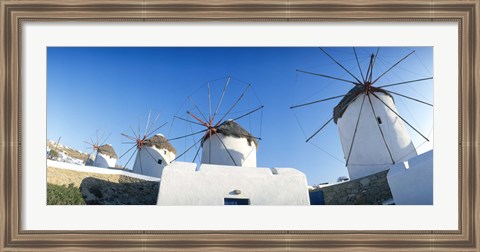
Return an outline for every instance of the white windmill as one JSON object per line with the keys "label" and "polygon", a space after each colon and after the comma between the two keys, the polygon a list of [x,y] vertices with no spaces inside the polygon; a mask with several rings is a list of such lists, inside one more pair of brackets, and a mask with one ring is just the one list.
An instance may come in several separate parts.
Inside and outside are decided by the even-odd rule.
{"label": "white windmill", "polygon": [[[174,116],[180,121],[187,122],[192,132],[192,133],[170,139],[171,140],[183,139],[200,134],[204,135],[198,139],[193,138],[193,144],[177,157],[177,159],[185,155],[188,151],[197,146],[197,151],[193,158],[194,163],[200,151],[202,148],[201,161],[202,164],[209,164],[250,167],[257,167],[256,154],[260,137],[256,137],[239,124],[243,122],[249,126],[253,124],[257,127],[261,127],[262,113],[263,106],[252,90],[251,85],[238,80],[231,77],[227,77],[218,82],[218,80],[207,83],[187,98],[191,107],[183,116]],[[235,94],[233,100],[224,96],[227,92]],[[222,110],[222,102],[230,102],[229,106]],[[193,126],[201,128],[201,130],[193,132]],[[212,100],[216,100],[216,106],[212,108]],[[223,84],[223,88],[216,88],[216,87]],[[260,134],[262,130],[257,130]]]}
{"label": "white windmill", "polygon": [[202,152],[201,163],[212,164],[230,165],[252,167],[257,167],[256,156],[258,142],[256,138],[254,137],[246,130],[233,120],[229,119],[216,126],[212,133],[208,132],[202,140],[202,146],[203,150]]}
{"label": "white windmill", "polygon": [[104,145],[99,146],[97,152],[94,162],[94,166],[107,168],[110,167],[115,167],[118,157],[113,148],[112,145],[108,144],[104,144]]}
{"label": "white windmill", "polygon": [[138,130],[136,133],[131,126],[130,129],[132,130],[133,136],[122,133],[121,135],[129,140],[122,143],[129,144],[133,144],[133,146],[120,156],[122,157],[131,151],[135,149],[135,150],[125,164],[125,168],[135,155],[136,155],[132,170],[135,173],[160,178],[164,167],[174,160],[176,155],[176,150],[162,134],[153,134],[159,129],[165,125],[166,123],[152,130],[159,116],[159,113],[151,125],[150,123],[151,113],[150,111],[143,135],[140,130],[140,120]]}
{"label": "white windmill", "polygon": [[[104,138],[104,135],[99,137],[97,129],[96,134],[96,142],[90,137],[90,142],[84,141],[87,144],[91,146],[87,147],[92,150],[89,154],[87,159],[85,163],[87,165],[92,165],[98,167],[106,168],[111,167],[115,167],[118,157],[113,147],[109,144],[105,144],[111,134]],[[92,154],[94,154],[94,158],[92,161]]]}
{"label": "white windmill", "polygon": [[360,76],[356,76],[346,67],[329,54],[324,48],[319,49],[340,67],[353,79],[349,79],[301,70],[296,71],[337,81],[349,83],[353,86],[346,94],[330,97],[292,106],[292,109],[303,107],[335,99],[342,98],[340,102],[334,107],[332,116],[317,130],[307,138],[307,142],[313,138],[332,121],[336,122],[350,179],[356,179],[388,169],[391,165],[409,160],[417,155],[417,151],[407,131],[406,126],[412,129],[428,142],[429,139],[398,113],[393,95],[404,98],[429,106],[434,107],[430,103],[393,91],[389,87],[404,85],[411,83],[431,80],[434,77],[425,77],[416,79],[391,82],[380,84],[380,80],[416,51],[412,51],[382,72],[377,69],[380,48],[370,55],[367,70],[364,75],[355,47],[352,52],[354,54]]}

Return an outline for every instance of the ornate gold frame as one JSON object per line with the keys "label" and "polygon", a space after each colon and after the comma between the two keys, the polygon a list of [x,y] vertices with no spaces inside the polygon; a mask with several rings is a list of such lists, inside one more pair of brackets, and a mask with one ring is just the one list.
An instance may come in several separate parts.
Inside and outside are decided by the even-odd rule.
{"label": "ornate gold frame", "polygon": [[[211,250],[308,251],[325,250],[338,251],[375,250],[442,251],[446,250],[478,251],[480,247],[480,185],[480,163],[477,156],[479,145],[479,94],[480,57],[479,24],[480,0],[431,0],[403,1],[357,0],[343,1],[335,0],[275,1],[271,0],[253,1],[229,0],[207,1],[181,0],[177,1],[147,0],[140,1],[128,0],[78,0],[74,1],[36,0],[0,0],[0,7],[0,119],[0,210],[0,251],[21,251],[30,250],[55,251],[105,251],[110,250],[129,251]],[[245,21],[262,22],[267,21],[312,22],[353,21],[395,22],[399,21],[434,22],[452,21],[458,23],[459,33],[459,142],[459,229],[455,231],[313,231],[291,230],[263,231],[62,231],[25,231],[20,229],[21,217],[21,148],[22,144],[21,125],[22,102],[21,89],[21,37],[22,21],[103,21],[108,22],[185,21]]]}

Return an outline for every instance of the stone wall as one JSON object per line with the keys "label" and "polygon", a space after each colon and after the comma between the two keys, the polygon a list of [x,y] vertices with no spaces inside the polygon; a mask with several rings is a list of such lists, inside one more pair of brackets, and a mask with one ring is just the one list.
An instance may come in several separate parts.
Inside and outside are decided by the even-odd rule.
{"label": "stone wall", "polygon": [[387,176],[388,170],[365,177],[329,186],[314,190],[316,191],[320,190],[323,191],[325,204],[328,205],[381,205],[384,201],[393,198],[387,180]]}
{"label": "stone wall", "polygon": [[102,174],[90,172],[82,172],[71,170],[47,167],[47,183],[59,185],[67,185],[72,184],[80,189],[86,204],[101,205],[155,205],[157,200],[159,187],[159,182],[153,181],[149,181],[118,174]]}

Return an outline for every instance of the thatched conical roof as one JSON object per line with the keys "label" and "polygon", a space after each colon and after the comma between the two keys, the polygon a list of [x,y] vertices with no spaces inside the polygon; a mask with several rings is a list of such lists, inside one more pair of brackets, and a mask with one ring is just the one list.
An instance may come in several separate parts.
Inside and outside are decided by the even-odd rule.
{"label": "thatched conical roof", "polygon": [[[334,122],[337,123],[338,119],[341,118],[348,107],[347,105],[354,100],[361,94],[365,94],[365,86],[361,85],[357,85],[351,89],[334,108],[333,111]],[[370,87],[372,88],[372,92],[380,92],[391,97],[393,101],[393,96],[387,91],[380,88]]]}
{"label": "thatched conical roof", "polygon": [[[246,130],[233,120],[227,120],[222,123],[216,127],[216,132],[222,134],[226,136],[230,136],[238,138],[246,138],[248,142],[249,146],[253,142],[256,146],[258,149],[258,143],[255,137],[254,137]],[[203,142],[208,139],[209,135],[207,134],[202,140],[202,145],[203,147]]]}
{"label": "thatched conical roof", "polygon": [[173,152],[176,156],[176,150],[164,136],[160,134],[158,134],[154,136],[145,140],[143,143],[144,145],[152,147],[154,146],[158,149],[166,149],[171,152]]}
{"label": "thatched conical roof", "polygon": [[108,144],[104,144],[106,145],[99,146],[98,149],[98,153],[99,153],[110,156],[112,158],[118,159],[118,157],[113,148],[112,145]]}

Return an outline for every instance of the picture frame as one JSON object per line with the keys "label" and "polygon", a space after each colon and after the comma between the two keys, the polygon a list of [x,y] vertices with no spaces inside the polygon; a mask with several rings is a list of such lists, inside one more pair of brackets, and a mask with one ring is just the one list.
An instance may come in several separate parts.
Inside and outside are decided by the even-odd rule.
{"label": "picture frame", "polygon": [[[478,115],[478,85],[480,57],[480,44],[478,39],[480,2],[476,0],[456,1],[379,1],[375,0],[357,1],[205,1],[200,3],[195,1],[125,1],[119,0],[105,1],[79,0],[74,2],[42,0],[34,1],[10,1],[0,2],[0,68],[1,107],[0,114],[2,118],[0,136],[2,143],[0,151],[0,189],[1,228],[0,251],[34,250],[55,251],[90,250],[103,251],[114,250],[135,251],[204,250],[247,250],[274,251],[278,250],[309,251],[319,250],[338,251],[365,249],[383,251],[388,249],[415,251],[429,250],[476,251],[480,248],[479,221],[479,173],[477,169],[480,165],[477,157],[479,142]],[[433,230],[404,231],[400,230],[336,230],[328,231],[294,230],[217,231],[213,230],[193,231],[104,230],[100,231],[77,230],[73,231],[56,231],[52,230],[30,231],[21,229],[22,215],[22,137],[21,129],[22,121],[22,54],[21,37],[22,25],[24,21],[37,22],[59,21],[142,22],[156,21],[217,22],[227,21],[238,22],[398,22],[457,22],[459,30],[459,130],[458,134],[459,142],[459,203],[458,230],[451,231]]]}

